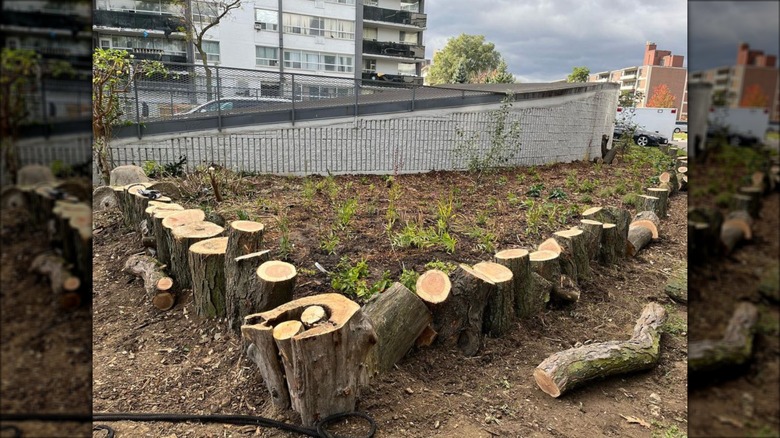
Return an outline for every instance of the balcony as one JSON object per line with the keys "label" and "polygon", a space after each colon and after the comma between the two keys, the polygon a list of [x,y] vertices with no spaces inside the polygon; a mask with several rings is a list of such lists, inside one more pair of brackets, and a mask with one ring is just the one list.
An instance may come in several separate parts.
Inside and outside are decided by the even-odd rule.
{"label": "balcony", "polygon": [[80,16],[76,14],[59,14],[43,12],[30,12],[22,11],[4,10],[2,14],[2,24],[10,26],[16,26],[33,28],[54,29],[63,29],[71,31],[74,35],[80,31],[89,31],[90,27],[90,21],[89,16]]}
{"label": "balcony", "polygon": [[164,63],[186,63],[187,59],[186,54],[180,53],[167,53],[159,49],[155,49],[136,48],[128,50],[128,51],[133,54],[134,59],[139,60],[151,60],[160,61]]}
{"label": "balcony", "polygon": [[381,8],[372,6],[363,6],[363,21],[371,21],[396,24],[406,26],[411,26],[423,29],[427,27],[427,15],[420,13]]}
{"label": "balcony", "polygon": [[184,18],[165,14],[150,14],[137,12],[121,11],[93,10],[93,24],[96,26],[102,26],[115,28],[132,29],[159,30],[168,35],[173,32],[177,32],[177,28],[185,26]]}
{"label": "balcony", "polygon": [[419,76],[385,74],[378,74],[374,71],[362,71],[362,78],[365,85],[383,85],[383,83],[403,84],[412,85],[423,85],[423,78]]}
{"label": "balcony", "polygon": [[425,55],[425,47],[421,45],[413,45],[401,43],[372,41],[364,40],[363,43],[363,53],[366,54],[403,58],[424,59]]}

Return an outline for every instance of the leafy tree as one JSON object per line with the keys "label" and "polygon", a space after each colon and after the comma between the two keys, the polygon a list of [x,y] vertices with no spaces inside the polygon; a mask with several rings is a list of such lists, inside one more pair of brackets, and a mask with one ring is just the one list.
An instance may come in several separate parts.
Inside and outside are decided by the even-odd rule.
{"label": "leafy tree", "polygon": [[204,39],[207,32],[211,29],[216,26],[232,11],[241,7],[241,0],[214,1],[210,0],[174,0],[174,4],[178,5],[185,8],[189,5],[191,12],[184,14],[184,26],[177,30],[185,33],[187,40],[193,44],[198,53],[205,71],[207,92],[210,100],[212,97],[212,74],[211,70],[208,66],[207,54],[204,48]]}
{"label": "leafy tree", "polygon": [[458,63],[453,77],[451,83],[465,83],[468,81],[468,77],[465,65],[465,60],[461,59]]}
{"label": "leafy tree", "polygon": [[460,36],[449,38],[445,47],[434,54],[434,60],[429,72],[428,79],[431,85],[451,83],[456,75],[458,65],[462,60],[466,72],[466,76],[470,77],[483,71],[498,69],[502,60],[500,53],[495,50],[495,45],[485,41],[484,35],[473,35],[461,34]]}
{"label": "leafy tree", "polygon": [[590,72],[589,68],[584,66],[574,67],[573,66],[572,73],[567,76],[567,82],[571,83],[582,82],[587,82],[589,77]]}
{"label": "leafy tree", "polygon": [[471,83],[486,83],[490,84],[503,83],[514,83],[515,81],[514,75],[509,72],[506,63],[502,60],[497,68],[495,69],[479,72],[471,77],[469,81]]}
{"label": "leafy tree", "polygon": [[121,109],[122,98],[136,79],[143,75],[148,76],[156,74],[167,74],[167,70],[160,61],[144,60],[140,62],[133,62],[133,57],[127,51],[119,49],[105,49],[97,48],[93,54],[92,83],[93,117],[92,123],[94,142],[93,147],[99,169],[103,177],[104,183],[108,184],[110,175],[110,150],[109,146],[113,126],[119,122],[123,113]]}
{"label": "leafy tree", "polygon": [[637,103],[641,101],[643,97],[643,93],[641,91],[627,90],[623,90],[620,94],[618,103],[620,107],[636,107]]}
{"label": "leafy tree", "polygon": [[666,84],[661,84],[653,89],[653,92],[649,100],[648,99],[647,107],[662,108],[675,108],[675,97],[670,91]]}
{"label": "leafy tree", "polygon": [[728,105],[728,96],[726,90],[718,90],[713,93],[711,98],[713,106],[717,106],[719,107]]}
{"label": "leafy tree", "polygon": [[0,65],[0,87],[2,94],[2,100],[0,100],[0,134],[2,138],[2,148],[6,167],[12,180],[15,181],[19,166],[16,140],[18,136],[18,129],[30,115],[28,108],[28,96],[34,90],[41,73],[41,56],[32,50],[2,48],[2,61]]}
{"label": "leafy tree", "polygon": [[762,89],[758,84],[754,84],[746,88],[739,106],[744,107],[760,107],[764,108],[767,107],[769,99]]}

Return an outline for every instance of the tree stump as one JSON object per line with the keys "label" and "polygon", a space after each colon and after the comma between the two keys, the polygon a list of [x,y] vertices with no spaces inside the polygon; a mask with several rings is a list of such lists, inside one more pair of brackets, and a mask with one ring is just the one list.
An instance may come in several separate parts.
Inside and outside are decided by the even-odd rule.
{"label": "tree stump", "polygon": [[587,250],[585,243],[585,236],[582,230],[576,229],[570,229],[553,233],[553,237],[560,246],[563,251],[559,254],[561,262],[562,273],[567,275],[576,282],[589,281],[592,277]]}
{"label": "tree stump", "polygon": [[[214,318],[225,316],[225,252],[227,245],[227,237],[213,237],[193,242],[189,248],[188,261],[192,282],[193,301],[196,313],[199,317]],[[178,229],[184,229],[186,226]]]}
{"label": "tree stump", "polygon": [[666,189],[662,188],[654,187],[656,188],[647,188],[646,191],[647,195],[652,196],[659,198],[659,211],[653,210],[662,221],[667,217],[668,201],[669,193]]}
{"label": "tree stump", "polygon": [[239,330],[244,317],[248,314],[267,310],[271,308],[257,308],[253,305],[243,306],[252,308],[250,312],[242,314],[239,302],[244,296],[245,291],[235,289],[241,287],[245,287],[247,279],[242,278],[241,274],[247,272],[240,269],[237,259],[244,255],[256,253],[261,250],[264,228],[262,223],[251,221],[233,221],[227,226],[228,238],[225,261],[226,296],[228,324],[231,329]]}
{"label": "tree stump", "polygon": [[231,330],[239,330],[244,318],[249,314],[263,312],[271,309],[279,304],[269,302],[269,297],[261,294],[259,279],[257,275],[257,267],[270,260],[270,250],[261,251],[241,256],[235,258],[236,268],[232,277],[226,277],[226,309],[228,325]]}
{"label": "tree stump", "polygon": [[664,292],[673,300],[682,304],[687,304],[688,298],[687,263],[684,263],[683,265],[675,269],[669,279],[668,279],[664,288]]}
{"label": "tree stump", "polygon": [[[418,295],[424,301],[431,311],[433,319],[433,329],[438,333],[437,342],[449,347],[456,346],[467,356],[473,356],[479,351],[482,345],[482,333],[485,305],[495,289],[495,284],[489,279],[466,264],[460,264],[458,268],[451,276],[451,290],[445,295],[443,286],[438,289],[439,293],[431,294],[435,287],[427,288],[422,295],[418,289]],[[439,280],[425,280],[432,284]]]}
{"label": "tree stump", "polygon": [[611,223],[604,223],[602,227],[601,244],[599,254],[599,263],[606,266],[612,265],[618,263],[618,255],[617,248],[619,245],[619,238],[618,238],[616,225]]}
{"label": "tree stump", "polygon": [[175,297],[172,290],[173,286],[173,279],[167,276],[163,269],[162,265],[154,258],[146,255],[131,255],[124,264],[123,271],[143,279],[145,293],[152,304],[158,309],[164,311],[171,309],[175,303]]}
{"label": "tree stump", "polygon": [[689,342],[688,351],[688,367],[690,373],[702,373],[745,364],[752,357],[753,336],[758,318],[758,308],[749,302],[742,302],[736,308],[721,339],[717,340],[705,340]]}
{"label": "tree stump", "polygon": [[583,212],[582,217],[586,219],[590,219],[605,223],[611,223],[616,225],[616,233],[617,243],[614,248],[618,260],[624,258],[626,254],[628,229],[630,224],[630,220],[631,216],[627,210],[620,208],[610,206],[606,207],[594,207]]}
{"label": "tree stump", "polygon": [[304,327],[308,329],[317,325],[318,324],[323,323],[327,321],[327,314],[324,308],[320,306],[310,306],[303,311],[300,319]]}
{"label": "tree stump", "polygon": [[[192,244],[196,242],[218,236],[224,231],[222,227],[209,222],[201,221],[197,222],[193,222],[171,229],[171,235],[172,239],[169,243],[170,249],[170,272],[182,289],[192,288],[192,273],[189,262],[189,249]],[[164,219],[163,223],[171,219],[173,215]]]}
{"label": "tree stump", "polygon": [[589,219],[582,219],[578,228],[582,229],[584,237],[584,242],[589,260],[598,260],[601,244],[601,238],[603,226],[602,222]]}
{"label": "tree stump", "polygon": [[738,243],[743,241],[752,239],[752,231],[753,221],[751,215],[744,211],[730,212],[721,228],[720,236],[723,252],[727,255],[731,253]]}
{"label": "tree stump", "polygon": [[[294,369],[295,365],[292,348],[292,338],[306,330],[301,321],[295,320],[288,320],[278,324],[273,328],[272,333],[274,341],[279,351],[288,390],[291,393],[296,393],[301,389],[297,387],[298,382],[294,379],[295,373]],[[291,406],[293,410],[299,411],[301,407],[297,405],[300,399],[296,398],[290,400],[295,403]]]}
{"label": "tree stump", "polygon": [[750,208],[748,210],[754,218],[758,218],[760,214],[762,203],[763,190],[758,187],[747,186],[739,188],[739,193],[746,196],[750,198],[749,204]]}
{"label": "tree stump", "polygon": [[513,275],[510,269],[500,264],[492,262],[479,262],[473,266],[473,270],[480,273],[495,284],[495,289],[493,294],[488,298],[487,305],[485,309],[483,332],[492,337],[496,338],[501,336],[510,330],[515,320],[515,296],[513,286]]}
{"label": "tree stump", "polygon": [[102,186],[94,189],[92,197],[92,203],[94,211],[113,209],[118,207],[118,200],[115,192],[110,186]]}
{"label": "tree stump", "polygon": [[[568,276],[564,277],[559,259],[559,254],[554,251],[548,250],[539,250],[529,254],[531,269],[550,284],[549,288],[546,293],[548,297],[553,297],[560,301],[573,302],[579,300],[579,291],[576,287],[572,288],[571,283],[572,279]],[[549,301],[549,298],[544,301]]]}
{"label": "tree stump", "polygon": [[[417,296],[431,309],[435,308],[442,303],[448,298],[451,291],[451,283],[448,275],[442,271],[433,269],[427,271],[418,277],[415,289]],[[434,328],[432,320],[423,332],[422,332],[414,344],[419,347],[431,345],[436,339],[438,334]]]}
{"label": "tree stump", "polygon": [[662,210],[659,198],[655,196],[643,195],[638,196],[637,211],[652,211],[657,217],[662,211]]}
{"label": "tree stump", "polygon": [[390,370],[397,362],[401,360],[414,345],[416,340],[430,324],[432,320],[432,315],[423,301],[416,295],[400,283],[396,282],[391,287],[379,294],[362,307],[362,311],[370,321],[376,333],[378,341],[369,351],[365,364],[366,375],[363,379],[365,384],[379,374]]}
{"label": "tree stump", "polygon": [[72,274],[70,265],[66,260],[52,252],[45,252],[35,257],[32,261],[29,268],[29,272],[33,272],[47,277],[53,294],[57,303],[60,308],[68,310],[79,306],[81,302],[81,298],[79,291],[81,284],[81,280],[76,276]]}
{"label": "tree stump", "polygon": [[629,230],[628,241],[628,255],[632,257],[636,256],[638,252],[648,244],[652,238],[653,232],[651,228],[652,224],[648,222],[645,223],[631,226]]}
{"label": "tree stump", "polygon": [[[284,408],[291,404],[301,416],[303,425],[309,427],[325,417],[340,413],[353,412],[359,392],[359,381],[363,364],[370,349],[377,341],[377,335],[359,305],[339,294],[321,294],[298,299],[263,313],[248,315],[241,329],[244,338],[252,342],[255,347],[253,355],[275,405]],[[328,311],[328,323],[318,325],[288,338],[291,352],[293,375],[287,375],[287,380],[295,383],[287,385],[284,378],[284,366],[279,357],[280,348],[273,336],[273,328],[286,321],[298,319],[306,308],[315,305],[320,306]]]}
{"label": "tree stump", "polygon": [[[205,219],[205,214],[200,210],[195,209],[189,210],[179,210],[179,204],[169,204],[169,207],[163,208],[155,208],[151,215],[152,232],[156,241],[157,259],[163,264],[170,265],[170,243],[172,239],[169,228],[167,228],[163,225],[163,221],[169,216],[185,211],[192,212],[183,214],[193,220],[197,219],[199,221]],[[171,223],[172,226],[179,226],[188,223],[178,218]]]}
{"label": "tree stump", "polygon": [[552,354],[536,367],[533,374],[535,381],[542,391],[553,397],[558,397],[571,389],[597,378],[652,368],[656,365],[660,356],[660,334],[658,330],[667,317],[663,307],[656,303],[648,303],[644,308],[634,328],[632,337],[626,341],[611,341],[586,345]]}
{"label": "tree stump", "polygon": [[[515,306],[514,307],[515,315],[519,318],[529,318],[536,315],[543,310],[546,302],[544,294],[535,294],[531,284],[532,280],[529,253],[526,249],[508,249],[497,252],[494,257],[495,262],[507,267],[512,273],[512,286]],[[549,300],[549,292],[546,299]]]}
{"label": "tree stump", "polygon": [[721,251],[722,245],[713,245],[712,243],[716,238],[711,233],[709,224],[702,222],[698,222],[689,220],[687,224],[688,234],[688,258],[695,264],[701,264],[717,251]]}
{"label": "tree stump", "polygon": [[682,174],[678,174],[678,181],[680,182],[680,186],[679,191],[682,192],[687,192],[688,184],[688,176],[684,174],[680,173]]}
{"label": "tree stump", "polygon": [[738,194],[740,193],[731,195],[730,210],[737,211],[745,211],[749,213],[751,217],[758,218],[759,212],[759,208],[757,204],[754,199],[747,195],[742,194]]}
{"label": "tree stump", "polygon": [[297,270],[293,265],[282,261],[271,260],[263,263],[256,269],[257,282],[257,289],[253,296],[258,298],[258,304],[263,304],[265,307],[272,308],[280,306],[291,301],[297,277]]}
{"label": "tree stump", "polygon": [[677,168],[677,170],[678,174],[682,174],[687,175],[688,169],[688,167],[684,165]]}
{"label": "tree stump", "polygon": [[669,191],[669,196],[675,195],[678,191],[679,187],[679,183],[677,177],[677,173],[673,171],[662,172],[659,176],[659,182],[662,184],[667,184]]}
{"label": "tree stump", "polygon": [[751,179],[752,186],[760,189],[762,194],[767,194],[770,190],[770,179],[768,174],[761,171],[757,171],[752,174]]}

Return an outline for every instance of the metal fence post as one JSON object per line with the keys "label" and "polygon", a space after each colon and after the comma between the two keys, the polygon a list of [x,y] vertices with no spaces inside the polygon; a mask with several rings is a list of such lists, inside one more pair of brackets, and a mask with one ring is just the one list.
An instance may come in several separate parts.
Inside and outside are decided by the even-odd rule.
{"label": "metal fence post", "polygon": [[359,81],[356,77],[355,81],[354,92],[355,96],[354,111],[354,116],[356,117],[358,116],[359,106]]}
{"label": "metal fence post", "polygon": [[41,87],[41,99],[42,117],[45,128],[45,138],[49,137],[48,114],[46,102],[45,78],[42,75],[40,79]]}
{"label": "metal fence post", "polygon": [[220,80],[219,71],[219,67],[215,65],[216,73],[216,80],[217,96],[218,122],[218,131],[221,132],[222,130],[222,122],[221,99]]}
{"label": "metal fence post", "polygon": [[141,125],[140,118],[139,99],[138,92],[137,83],[134,79],[133,86],[135,99],[136,115],[136,121],[137,135],[138,139],[142,139]]}
{"label": "metal fence post", "polygon": [[295,83],[295,74],[291,74],[291,89],[292,87],[291,96],[292,107],[291,116],[291,122],[294,127],[295,123],[295,110],[296,112],[295,103],[296,99],[295,98],[295,88],[296,90]]}

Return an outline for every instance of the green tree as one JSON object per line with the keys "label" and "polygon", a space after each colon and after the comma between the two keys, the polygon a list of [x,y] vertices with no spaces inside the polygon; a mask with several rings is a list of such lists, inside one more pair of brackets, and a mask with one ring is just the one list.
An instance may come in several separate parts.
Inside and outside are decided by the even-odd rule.
{"label": "green tree", "polygon": [[675,96],[671,92],[666,84],[662,84],[654,88],[651,96],[647,103],[647,107],[658,108],[675,108]]}
{"label": "green tree", "polygon": [[620,107],[636,107],[637,103],[641,101],[643,97],[643,93],[641,91],[629,90],[623,90],[620,94],[618,103]]}
{"label": "green tree", "polygon": [[2,139],[2,149],[6,168],[12,181],[16,181],[16,176],[19,166],[17,148],[18,129],[30,115],[28,108],[28,96],[33,92],[41,73],[40,65],[41,61],[40,55],[31,50],[3,48],[0,66],[0,85],[2,98],[0,102],[0,135]]}
{"label": "green tree", "polygon": [[469,80],[470,83],[486,83],[490,84],[503,83],[514,83],[515,81],[514,75],[511,74],[508,70],[507,64],[502,60],[496,69],[488,70],[479,72],[473,75]]}
{"label": "green tree", "polygon": [[462,58],[458,63],[456,68],[455,73],[451,81],[453,83],[465,83],[468,81],[468,77],[465,65],[465,62]]}
{"label": "green tree", "polygon": [[499,52],[495,50],[495,45],[485,41],[484,35],[473,35],[461,34],[460,36],[449,38],[445,47],[434,54],[433,63],[429,71],[428,80],[431,85],[452,83],[459,65],[462,59],[466,72],[466,76],[470,78],[479,72],[493,70],[499,68],[502,58]]}
{"label": "green tree", "polygon": [[728,96],[726,90],[717,90],[712,93],[711,101],[713,106],[717,106],[719,107],[728,105]]}
{"label": "green tree", "polygon": [[92,121],[93,135],[93,150],[97,164],[105,184],[109,184],[110,170],[110,141],[113,127],[119,122],[123,113],[121,108],[122,96],[126,95],[134,81],[141,76],[150,76],[156,74],[168,74],[166,69],[160,61],[144,60],[140,62],[134,62],[132,56],[127,51],[119,49],[105,49],[97,48],[93,54],[92,83],[93,117]]}
{"label": "green tree", "polygon": [[567,78],[567,82],[571,83],[580,82],[587,82],[589,77],[590,72],[589,68],[583,66],[578,67],[573,67],[572,72]]}

